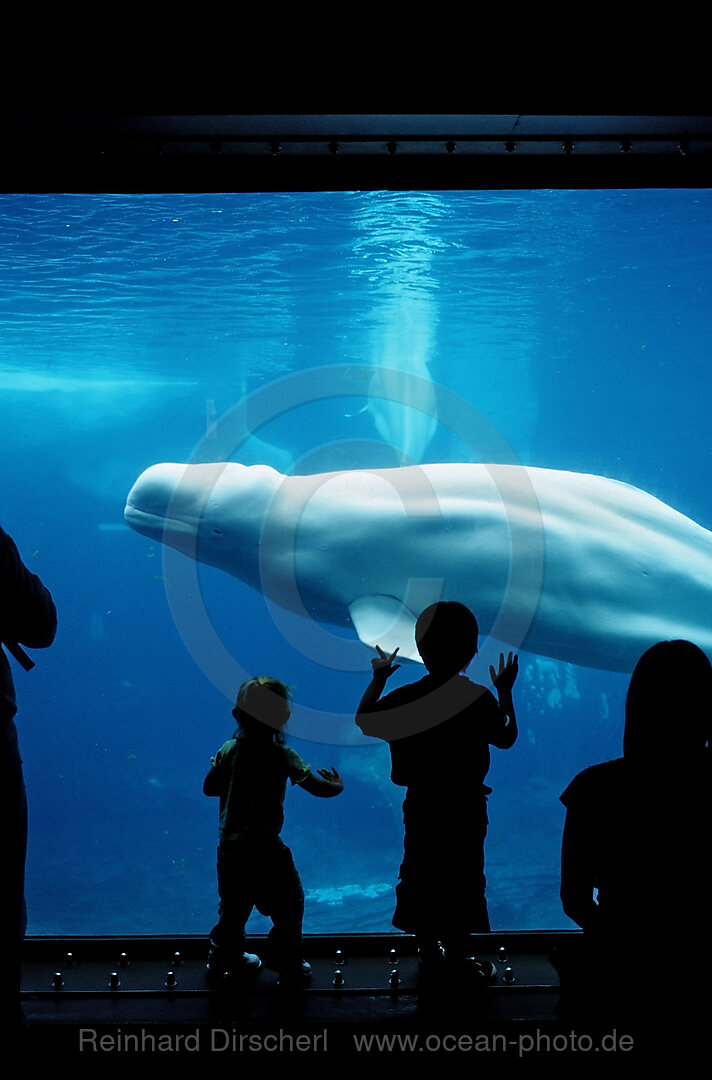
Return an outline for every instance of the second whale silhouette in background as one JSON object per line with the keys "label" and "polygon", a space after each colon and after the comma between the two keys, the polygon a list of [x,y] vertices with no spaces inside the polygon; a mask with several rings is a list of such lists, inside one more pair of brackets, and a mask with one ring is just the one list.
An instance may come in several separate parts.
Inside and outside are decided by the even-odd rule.
{"label": "second whale silhouette in background", "polygon": [[240,579],[286,609],[333,625],[353,625],[361,641],[418,660],[413,634],[415,618],[434,599],[458,599],[476,612],[482,631],[506,645],[567,662],[609,670],[630,671],[645,648],[664,638],[687,638],[712,651],[712,533],[644,491],[624,483],[594,475],[508,465],[438,464],[379,470],[361,470],[288,477],[267,466],[226,463],[185,465],[165,462],[148,468],[137,480],[128,497],[124,518],[134,530]]}

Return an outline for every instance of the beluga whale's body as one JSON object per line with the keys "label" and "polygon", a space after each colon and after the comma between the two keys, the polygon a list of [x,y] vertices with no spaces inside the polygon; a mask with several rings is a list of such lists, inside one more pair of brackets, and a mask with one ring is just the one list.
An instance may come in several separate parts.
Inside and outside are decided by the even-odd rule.
{"label": "beluga whale's body", "polygon": [[482,630],[504,644],[563,661],[610,670],[630,671],[644,650],[659,639],[686,638],[712,653],[712,533],[652,496],[625,483],[588,474],[507,465],[439,464],[285,477],[270,467],[228,463],[185,465],[168,463],[152,466],[138,478],[128,497],[124,518],[132,528],[203,563],[220,568],[262,592],[274,604],[325,623],[354,626],[362,643],[400,649],[400,655],[418,660],[412,631],[419,612],[436,599],[459,600],[475,612]]}

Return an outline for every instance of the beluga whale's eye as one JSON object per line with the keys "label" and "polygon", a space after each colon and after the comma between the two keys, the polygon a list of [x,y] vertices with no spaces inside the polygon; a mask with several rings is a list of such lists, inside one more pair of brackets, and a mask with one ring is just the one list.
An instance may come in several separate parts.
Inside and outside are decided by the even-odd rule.
{"label": "beluga whale's eye", "polygon": [[214,534],[221,535],[223,531],[217,528],[214,528],[213,530]]}

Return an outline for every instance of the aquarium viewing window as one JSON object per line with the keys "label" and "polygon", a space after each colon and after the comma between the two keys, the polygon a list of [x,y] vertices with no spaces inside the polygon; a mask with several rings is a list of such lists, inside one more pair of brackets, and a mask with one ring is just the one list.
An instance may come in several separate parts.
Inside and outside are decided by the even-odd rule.
{"label": "aquarium viewing window", "polygon": [[[294,530],[294,549],[308,562],[318,600],[310,617],[286,612],[275,598],[285,583],[269,579],[269,536],[263,536],[264,576],[255,584],[243,570],[256,503],[219,504],[211,529],[230,538],[228,555],[197,562],[129,526],[123,513],[129,492],[144,470],[161,463],[240,463],[298,477],[340,473],[334,488],[317,484],[311,508],[329,533],[329,502],[355,471],[483,464],[542,470],[566,486],[556,539],[549,533],[541,490],[527,506],[537,519],[525,538],[503,504],[504,544],[497,570],[480,556],[456,584],[481,620],[482,649],[469,674],[487,684],[491,627],[502,627],[521,656],[515,699],[521,735],[512,751],[492,750],[486,868],[493,929],[568,928],[557,893],[563,790],[580,768],[621,754],[625,693],[644,618],[663,636],[691,636],[709,652],[710,600],[703,580],[682,612],[673,567],[664,569],[656,612],[641,614],[639,592],[624,575],[613,597],[593,534],[605,527],[585,475],[620,482],[624,507],[608,540],[623,560],[635,558],[629,490],[640,490],[665,507],[665,535],[683,564],[706,556],[712,523],[710,483],[712,195],[705,184],[655,185],[438,186],[238,190],[34,191],[0,194],[0,373],[4,480],[0,522],[53,594],[60,615],[57,638],[28,674],[17,667],[18,725],[30,805],[27,892],[30,935],[206,933],[215,919],[217,804],[201,793],[211,757],[232,733],[231,701],[241,677],[269,671],[294,687],[289,741],[314,768],[337,767],[346,787],[339,800],[315,800],[296,788],[287,791],[283,836],[293,850],[306,892],[306,932],[388,932],[402,847],[402,790],[391,783],[388,747],[361,735],[352,722],[374,655],[333,605],[340,587],[389,563],[396,595],[409,506],[395,519],[374,496],[360,565],[328,557],[346,538],[337,529],[321,550],[299,551],[310,508]],[[495,581],[504,597],[521,555],[558,613],[549,636],[529,633],[542,612],[539,592],[514,623],[488,607]],[[449,506],[436,505],[443,526],[424,547],[450,544]],[[479,522],[467,480],[457,508]],[[577,553],[566,571],[552,557],[554,543]],[[423,670],[405,662],[393,680],[400,686]],[[466,763],[453,760],[453,778],[466,780]],[[255,912],[248,928],[262,933],[268,923]],[[607,629],[619,644],[606,651]]]}

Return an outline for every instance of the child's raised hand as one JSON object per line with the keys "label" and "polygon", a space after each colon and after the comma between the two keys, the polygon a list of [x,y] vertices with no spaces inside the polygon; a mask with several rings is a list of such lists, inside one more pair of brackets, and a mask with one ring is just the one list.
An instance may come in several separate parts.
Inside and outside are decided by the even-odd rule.
{"label": "child's raised hand", "polygon": [[490,664],[490,676],[493,684],[499,692],[510,692],[518,675],[518,657],[510,651],[505,663],[504,653],[500,653],[499,660],[499,670],[495,671],[494,667]]}
{"label": "child's raised hand", "polygon": [[393,662],[399,650],[398,646],[391,655],[387,656],[377,644],[376,649],[379,655],[371,660],[373,673],[383,675],[387,678],[391,675],[398,669],[400,665],[393,666]]}
{"label": "child's raised hand", "polygon": [[326,769],[321,769],[317,770],[318,773],[322,778],[339,785],[343,789],[343,782],[335,767],[330,770]]}

